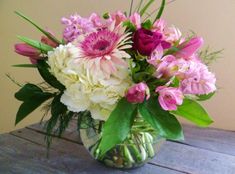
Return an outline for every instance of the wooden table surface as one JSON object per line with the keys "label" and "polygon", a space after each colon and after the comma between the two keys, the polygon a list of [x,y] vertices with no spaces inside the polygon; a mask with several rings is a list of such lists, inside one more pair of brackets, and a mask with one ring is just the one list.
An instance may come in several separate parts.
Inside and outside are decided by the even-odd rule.
{"label": "wooden table surface", "polygon": [[141,174],[235,174],[235,132],[212,129],[201,129],[190,126],[184,126],[185,134],[185,142],[166,142],[161,149],[157,157],[141,168],[130,170],[120,170],[108,168],[102,165],[91,158],[81,143],[76,128],[76,123],[72,121],[70,126],[61,139],[55,138],[52,144],[49,158],[46,157],[46,148],[44,140],[45,133],[43,130],[41,125],[37,124],[6,134],[0,135],[0,174],[63,174],[67,173],[72,174]]}

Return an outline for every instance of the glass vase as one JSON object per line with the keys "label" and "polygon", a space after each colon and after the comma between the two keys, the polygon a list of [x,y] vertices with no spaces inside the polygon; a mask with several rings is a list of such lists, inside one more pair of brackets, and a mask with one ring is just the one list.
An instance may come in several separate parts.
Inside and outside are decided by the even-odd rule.
{"label": "glass vase", "polygon": [[135,122],[127,138],[121,143],[116,145],[104,155],[105,156],[100,157],[99,152],[99,145],[101,138],[101,131],[95,127],[91,127],[86,129],[80,129],[80,136],[83,144],[93,158],[107,166],[117,168],[125,169],[129,169],[136,168],[142,166],[146,163],[151,159],[155,157],[160,148],[165,141],[165,139],[158,135],[159,134],[155,131],[147,124],[141,119]]}

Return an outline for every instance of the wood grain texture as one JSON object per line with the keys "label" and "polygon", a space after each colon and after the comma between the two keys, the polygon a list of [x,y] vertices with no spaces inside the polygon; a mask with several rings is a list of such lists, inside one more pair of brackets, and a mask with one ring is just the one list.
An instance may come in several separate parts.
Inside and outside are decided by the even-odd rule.
{"label": "wood grain texture", "polygon": [[[106,167],[92,159],[88,153],[83,146],[70,141],[65,140],[61,139],[55,138],[52,145],[50,153],[50,157],[47,161],[51,167],[53,167],[67,173],[95,173],[99,174],[112,173],[116,173],[125,174],[123,173],[132,174],[140,174],[144,173],[149,174],[153,174],[157,173],[162,174],[181,174],[185,172],[181,172],[169,169],[151,164],[147,164],[141,168],[130,170],[124,171],[111,169]],[[46,151],[44,141],[43,142],[44,135],[32,130],[28,129],[24,129],[10,133],[17,138],[19,138],[23,141],[27,142],[32,145],[33,144],[39,147],[44,154],[44,156],[39,155],[37,158],[40,156],[40,160],[44,161],[46,158]],[[29,159],[30,158],[31,152],[27,153]],[[56,166],[60,166],[59,168]],[[0,166],[1,169],[1,163]]]}
{"label": "wood grain texture", "polygon": [[[42,125],[36,124],[24,129],[12,132],[11,135],[0,135],[0,151],[1,155],[0,160],[0,173],[3,168],[5,172],[12,165],[22,169],[19,170],[26,170],[23,166],[27,166],[27,164],[32,163],[31,167],[28,171],[32,170],[34,174],[37,173],[36,167],[37,168],[48,173],[101,173],[140,173],[175,174],[180,174],[184,173],[193,174],[235,174],[235,133],[230,131],[226,131],[214,129],[202,129],[184,125],[185,135],[185,142],[167,142],[160,151],[157,157],[143,167],[138,169],[123,171],[107,168],[93,160],[82,145],[76,129],[76,121],[71,121],[70,126],[62,137],[63,138],[55,138],[53,141],[50,153],[50,159],[46,159],[46,151],[44,139],[45,132]],[[42,171],[38,171],[39,174]]]}
{"label": "wood grain texture", "polygon": [[[183,125],[184,132],[185,136],[185,140],[180,143],[194,147],[198,147],[207,150],[211,150],[211,151],[223,153],[235,156],[235,132],[216,129],[210,128],[199,128],[195,126],[187,125]],[[62,137],[65,139],[71,140],[72,141],[76,140],[77,142],[81,143],[81,140],[78,138],[77,140],[78,134],[76,131],[76,120],[73,120],[70,124],[69,128],[66,132]],[[45,134],[45,130],[43,130],[43,123],[42,125],[38,124],[35,124],[28,127],[32,129],[40,132],[44,132]]]}

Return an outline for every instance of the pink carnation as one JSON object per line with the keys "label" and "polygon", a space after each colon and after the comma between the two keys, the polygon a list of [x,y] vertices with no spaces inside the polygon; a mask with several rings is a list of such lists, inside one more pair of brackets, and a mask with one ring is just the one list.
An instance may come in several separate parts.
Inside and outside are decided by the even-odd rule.
{"label": "pink carnation", "polygon": [[148,86],[144,83],[142,82],[137,84],[136,84],[130,88],[128,90],[126,94],[126,98],[128,102],[133,103],[140,103],[144,102],[145,99],[149,99],[150,95]]}
{"label": "pink carnation", "polygon": [[184,94],[194,94],[201,95],[210,93],[215,91],[216,89],[216,84],[215,86],[216,80],[215,75],[209,71],[207,66],[199,62],[195,62],[191,61],[190,64],[188,71],[186,71],[183,79],[181,83],[181,90],[182,90]]}
{"label": "pink carnation", "polygon": [[183,101],[183,95],[180,89],[176,88],[163,86],[160,86],[156,88],[156,92],[160,93],[158,99],[161,106],[164,110],[168,111],[177,110],[177,105],[182,105]]}

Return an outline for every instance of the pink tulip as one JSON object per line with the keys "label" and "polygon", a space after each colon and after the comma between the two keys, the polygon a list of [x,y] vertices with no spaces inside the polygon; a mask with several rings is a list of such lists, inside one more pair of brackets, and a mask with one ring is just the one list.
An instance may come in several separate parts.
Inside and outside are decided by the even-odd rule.
{"label": "pink tulip", "polygon": [[177,105],[181,105],[183,102],[183,95],[180,89],[176,88],[163,86],[160,86],[156,88],[156,92],[160,93],[158,99],[161,106],[164,110],[168,111],[177,110]]}
{"label": "pink tulip", "polygon": [[204,41],[202,37],[195,37],[190,40],[191,41],[186,41],[179,45],[179,49],[181,49],[176,53],[176,57],[181,57],[187,60],[191,58],[190,57],[198,51],[202,45],[203,45]]}
{"label": "pink tulip", "polygon": [[134,85],[130,88],[128,90],[125,97],[126,97],[127,101],[131,103],[140,103],[144,102],[145,99],[149,100],[148,99],[150,98],[150,94],[148,86],[143,82],[139,83]]}
{"label": "pink tulip", "polygon": [[15,44],[15,52],[19,54],[30,58],[30,62],[31,60],[32,64],[36,64],[38,59],[40,59],[40,53],[41,55],[40,51],[35,48],[31,47],[31,46],[24,43],[17,43],[19,44]]}

